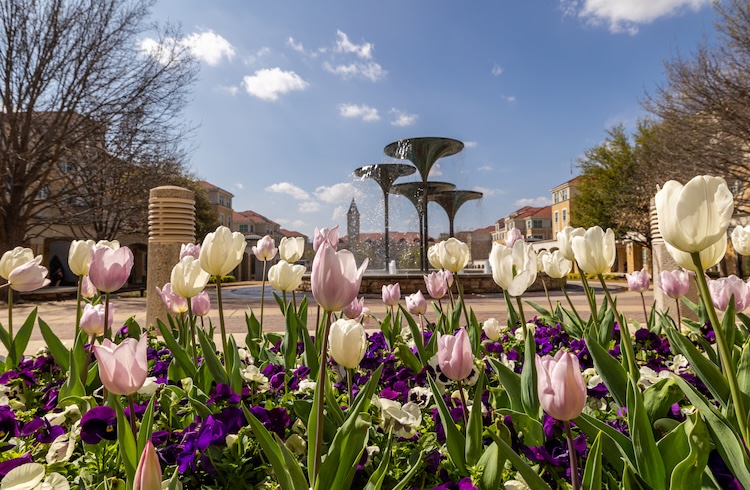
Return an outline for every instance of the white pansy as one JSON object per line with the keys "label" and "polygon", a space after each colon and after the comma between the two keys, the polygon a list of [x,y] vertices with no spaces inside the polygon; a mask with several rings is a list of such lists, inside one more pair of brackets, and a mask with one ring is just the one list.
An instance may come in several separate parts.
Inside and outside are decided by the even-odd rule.
{"label": "white pansy", "polygon": [[417,404],[409,402],[402,406],[399,402],[383,398],[379,398],[378,403],[381,410],[382,428],[386,433],[392,429],[395,436],[405,438],[412,438],[416,433],[416,429],[421,424],[422,418],[421,410]]}
{"label": "white pansy", "polygon": [[657,383],[663,379],[668,379],[672,377],[673,373],[668,370],[663,370],[658,373],[654,370],[646,366],[640,366],[640,378],[638,383],[647,388],[647,387]]}
{"label": "white pansy", "polygon": [[157,377],[150,376],[146,378],[146,379],[142,387],[137,390],[138,394],[146,396],[150,396],[158,390],[163,384],[156,382]]}
{"label": "white pansy", "polygon": [[79,408],[76,404],[72,404],[67,406],[60,412],[51,412],[44,415],[43,418],[47,420],[52,426],[62,425],[68,418],[73,419],[77,419],[81,417],[81,413]]}

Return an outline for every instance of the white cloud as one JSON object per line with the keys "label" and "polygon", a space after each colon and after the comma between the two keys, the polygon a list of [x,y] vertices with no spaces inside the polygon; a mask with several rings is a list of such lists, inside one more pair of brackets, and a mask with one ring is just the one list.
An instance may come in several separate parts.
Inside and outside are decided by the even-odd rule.
{"label": "white cloud", "polygon": [[338,107],[340,116],[347,118],[359,118],[366,122],[378,121],[380,118],[377,109],[365,105],[347,104],[340,104]]}
{"label": "white cloud", "polygon": [[492,170],[493,169],[492,166],[488,165],[483,165],[478,168],[479,171],[487,172]]}
{"label": "white cloud", "polygon": [[253,65],[259,62],[262,58],[266,57],[271,54],[271,49],[268,47],[262,47],[254,53],[247,55],[244,60],[246,65]]}
{"label": "white cloud", "polygon": [[372,53],[374,45],[370,43],[366,43],[359,45],[352,43],[349,39],[346,33],[342,32],[341,30],[337,30],[337,39],[335,47],[335,52],[350,53],[354,53],[357,57],[368,60],[372,59]]}
{"label": "white cloud", "polygon": [[292,220],[284,218],[274,218],[273,220],[288,229],[292,229],[293,230],[297,228],[303,228],[309,224],[302,220]]}
{"label": "white cloud", "polygon": [[290,36],[288,39],[286,44],[292,49],[300,53],[305,54],[305,49],[302,43],[300,42],[296,42],[293,37]]}
{"label": "white cloud", "polygon": [[631,34],[637,34],[639,25],[650,23],[662,17],[680,14],[686,10],[696,11],[711,4],[711,0],[654,0],[650,1],[636,0],[561,0],[561,6],[564,12],[569,15],[575,15],[595,25],[606,23],[609,28],[610,32],[617,33],[625,32]]}
{"label": "white cloud", "polygon": [[240,183],[235,183],[233,187],[239,190],[243,190],[245,188],[244,184]]}
{"label": "white cloud", "polygon": [[320,203],[316,201],[310,200],[301,202],[298,206],[298,212],[306,214],[318,212],[320,209]]}
{"label": "white cloud", "polygon": [[433,177],[438,177],[443,175],[443,171],[442,170],[439,162],[435,162],[437,163],[434,163],[429,172],[428,177],[435,178]]}
{"label": "white cloud", "polygon": [[352,183],[338,183],[331,186],[321,186],[315,189],[315,197],[324,202],[334,204],[349,201],[355,196],[356,190]]}
{"label": "white cloud", "polygon": [[552,204],[552,199],[548,196],[540,196],[533,198],[524,198],[517,200],[514,204],[518,206],[525,206],[542,207],[547,206]]}
{"label": "white cloud", "polygon": [[339,221],[344,220],[347,218],[348,207],[342,206],[338,206],[333,210],[331,220],[335,222],[335,221]]}
{"label": "white cloud", "polygon": [[239,87],[235,86],[218,86],[217,89],[221,92],[223,92],[231,96],[236,96],[239,92]]}
{"label": "white cloud", "polygon": [[231,61],[235,54],[235,49],[228,40],[210,30],[197,33],[193,33],[184,38],[181,42],[184,46],[188,47],[192,54],[197,58],[210,66],[216,66],[224,59]]}
{"label": "white cloud", "polygon": [[404,127],[411,126],[415,124],[418,117],[416,114],[411,114],[407,113],[395,108],[391,108],[389,114],[394,114],[394,118],[391,122],[391,125],[400,127]]}
{"label": "white cloud", "polygon": [[498,195],[505,194],[505,191],[501,189],[493,189],[485,187],[479,186],[475,186],[472,190],[483,193],[483,197],[489,197],[494,195]]}
{"label": "white cloud", "polygon": [[268,192],[272,192],[277,193],[286,194],[297,200],[308,200],[310,196],[308,193],[299,187],[291,183],[287,182],[282,182],[278,183],[275,183],[263,189]]}
{"label": "white cloud", "polygon": [[513,103],[516,101],[516,97],[514,96],[504,96],[506,95],[502,96],[504,100],[505,100],[509,103]]}
{"label": "white cloud", "polygon": [[494,64],[491,70],[491,74],[496,77],[501,75],[503,72],[503,70],[501,66],[497,64]]}
{"label": "white cloud", "polygon": [[252,76],[244,76],[242,84],[243,88],[251,95],[267,101],[276,101],[281,93],[282,94],[293,91],[304,91],[310,84],[303,79],[293,71],[284,71],[278,68],[257,70]]}
{"label": "white cloud", "polygon": [[475,148],[478,146],[478,142],[474,141],[465,141],[464,143],[464,147],[467,148]]}
{"label": "white cloud", "polygon": [[325,62],[323,65],[324,69],[345,79],[349,79],[359,76],[374,82],[379,80],[384,77],[387,73],[379,64],[374,62],[333,65],[329,62]]}

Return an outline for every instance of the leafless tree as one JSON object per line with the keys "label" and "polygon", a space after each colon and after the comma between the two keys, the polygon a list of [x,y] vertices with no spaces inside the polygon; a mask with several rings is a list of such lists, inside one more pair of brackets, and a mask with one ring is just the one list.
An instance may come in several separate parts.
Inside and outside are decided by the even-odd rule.
{"label": "leafless tree", "polygon": [[[45,224],[88,225],[97,238],[110,238],[139,220],[145,225],[143,214],[150,183],[169,183],[165,178],[182,173],[181,143],[189,130],[180,117],[198,68],[185,46],[178,42],[179,32],[173,26],[161,29],[148,23],[152,0],[3,0],[0,4],[0,168],[3,188],[0,192],[0,248],[5,249],[26,242]],[[158,41],[149,53],[141,49],[138,42],[147,33]]]}

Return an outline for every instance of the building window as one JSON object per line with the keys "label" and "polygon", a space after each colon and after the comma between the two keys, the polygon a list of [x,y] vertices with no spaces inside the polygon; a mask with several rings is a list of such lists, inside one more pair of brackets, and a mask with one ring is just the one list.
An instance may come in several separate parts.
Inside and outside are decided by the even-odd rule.
{"label": "building window", "polygon": [[224,225],[224,215],[222,214],[220,214],[219,220],[221,225]]}
{"label": "building window", "polygon": [[532,228],[532,220],[527,220],[526,225],[527,228]]}
{"label": "building window", "polygon": [[229,217],[227,217],[227,222],[226,226],[231,228],[231,218]]}
{"label": "building window", "polygon": [[559,213],[557,210],[554,214],[554,219],[555,223],[558,223],[559,219]]}
{"label": "building window", "polygon": [[543,221],[541,220],[533,220],[531,228],[539,228],[543,227]]}
{"label": "building window", "polygon": [[554,202],[555,204],[559,202],[559,195],[556,191],[555,193],[553,193]]}
{"label": "building window", "polygon": [[248,233],[248,224],[240,224],[239,227],[239,232],[242,233]]}
{"label": "building window", "polygon": [[562,221],[565,222],[567,221],[567,209],[563,209],[562,212]]}
{"label": "building window", "polygon": [[562,200],[564,201],[568,199],[568,193],[567,189],[562,191]]}
{"label": "building window", "polygon": [[226,206],[229,208],[233,207],[231,205],[231,198],[227,197],[226,202]]}
{"label": "building window", "polygon": [[219,195],[219,204],[223,206],[224,204],[224,197],[223,195]]}

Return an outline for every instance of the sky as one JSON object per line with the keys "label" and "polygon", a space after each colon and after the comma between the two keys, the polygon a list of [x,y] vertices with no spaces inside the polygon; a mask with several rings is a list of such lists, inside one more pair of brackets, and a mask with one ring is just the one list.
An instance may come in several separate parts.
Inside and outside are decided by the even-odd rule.
{"label": "sky", "polygon": [[[607,129],[621,123],[631,130],[646,113],[641,102],[665,83],[664,61],[693,53],[705,37],[711,38],[715,19],[710,0],[577,0],[510,1],[382,0],[375,2],[288,0],[264,1],[230,0],[156,0],[151,20],[181,24],[184,43],[200,62],[200,73],[183,116],[196,127],[186,145],[191,149],[188,168],[195,175],[234,194],[234,211],[254,210],[288,229],[312,236],[314,228],[338,226],[346,235],[346,213],[353,197],[360,212],[361,232],[383,232],[383,193],[375,181],[354,176],[354,169],[376,163],[410,163],[385,156],[384,147],[398,140],[428,136],[458,139],[466,145],[458,154],[438,160],[428,180],[454,183],[457,189],[482,191],[484,198],[464,204],[455,217],[455,231],[483,229],[522,206],[551,204],[550,189],[578,174],[576,162],[586,150],[604,141]],[[417,210],[405,197],[390,195],[390,230],[417,231]],[[448,231],[448,216],[433,202],[428,211],[430,236]],[[156,41],[144,35],[139,44],[145,50]],[[397,183],[418,180],[417,174],[399,179]]]}

